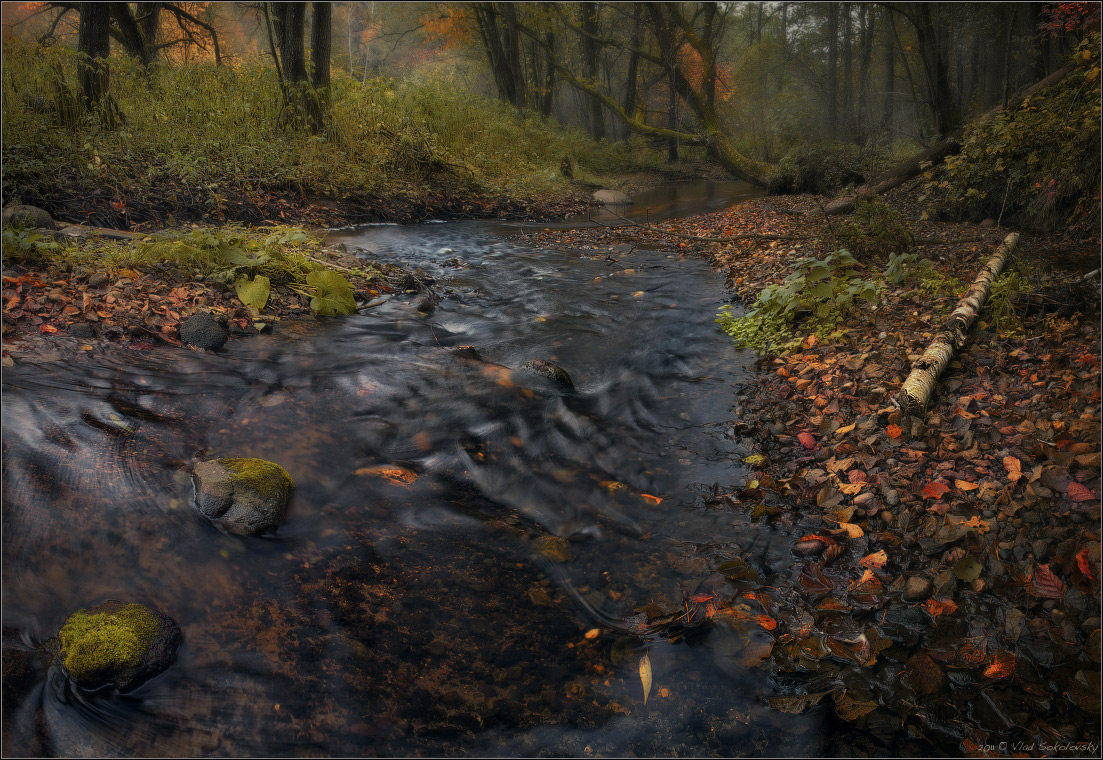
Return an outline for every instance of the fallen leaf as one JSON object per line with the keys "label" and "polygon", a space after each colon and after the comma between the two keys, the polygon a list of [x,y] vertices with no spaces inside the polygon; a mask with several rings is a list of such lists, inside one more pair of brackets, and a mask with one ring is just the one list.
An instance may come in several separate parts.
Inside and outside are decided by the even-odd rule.
{"label": "fallen leaf", "polygon": [[417,474],[406,468],[398,466],[384,466],[380,465],[361,468],[353,472],[354,475],[366,475],[379,476],[396,485],[408,485],[417,479]]}
{"label": "fallen leaf", "polygon": [[883,568],[887,562],[887,554],[884,550],[880,550],[870,554],[859,561],[860,566],[871,568]]}
{"label": "fallen leaf", "polygon": [[932,617],[937,617],[942,614],[951,614],[957,610],[957,605],[953,600],[947,599],[937,600],[933,599],[929,599],[921,605]]}
{"label": "fallen leaf", "polygon": [[901,427],[894,424],[891,424],[887,426],[886,432],[889,437],[893,439],[897,439],[901,437],[904,431]]}
{"label": "fallen leaf", "polygon": [[1073,481],[1067,485],[1066,495],[1072,502],[1082,502],[1094,500],[1096,497],[1092,490],[1080,483]]}
{"label": "fallen leaf", "polygon": [[802,432],[797,435],[798,440],[803,447],[810,450],[813,450],[817,448],[817,444],[815,439],[809,432]]}
{"label": "fallen leaf", "polygon": [[798,696],[781,696],[768,698],[768,703],[775,709],[788,714],[799,714],[804,712],[819,702],[819,701],[830,692],[823,692],[808,695]]}
{"label": "fallen leaf", "polygon": [[1091,571],[1091,561],[1089,549],[1085,548],[1080,551],[1076,556],[1077,565],[1083,575],[1090,580],[1094,580],[1094,577]]}
{"label": "fallen leaf", "polygon": [[836,430],[834,434],[837,436],[842,436],[852,431],[856,427],[856,423],[851,423],[851,424],[841,427]]}
{"label": "fallen leaf", "polygon": [[851,696],[849,690],[844,690],[842,693],[835,696],[835,709],[838,716],[844,720],[851,721],[855,720],[877,709],[878,705],[875,701],[857,699]]}
{"label": "fallen leaf", "polygon": [[983,673],[986,678],[1000,679],[1005,678],[1011,675],[1015,672],[1015,658],[1012,653],[1005,651],[998,651],[993,653],[988,664]]}
{"label": "fallen leaf", "polygon": [[642,686],[644,704],[646,705],[652,685],[652,671],[650,661],[646,653],[640,660],[638,668]]}
{"label": "fallen leaf", "polygon": [[838,530],[844,532],[847,536],[848,539],[856,539],[864,537],[864,532],[859,525],[851,523],[839,523]]}
{"label": "fallen leaf", "polygon": [[923,489],[922,496],[927,499],[939,499],[948,492],[951,490],[948,485],[941,481],[932,481]]}
{"label": "fallen leaf", "polygon": [[1003,458],[1003,463],[1008,474],[1008,479],[1014,482],[1022,477],[1022,466],[1020,460],[1012,456],[1007,456]]}
{"label": "fallen leaf", "polygon": [[980,485],[964,480],[956,479],[954,482],[955,487],[959,490],[964,491],[969,491],[978,489]]}
{"label": "fallen leaf", "polygon": [[982,571],[982,566],[974,556],[966,556],[956,563],[953,570],[955,576],[961,580],[967,582],[971,582],[977,579],[980,575]]}
{"label": "fallen leaf", "polygon": [[1054,574],[1048,565],[1040,564],[1036,568],[1031,581],[1031,589],[1035,595],[1046,598],[1061,598],[1064,594],[1066,588],[1064,582]]}
{"label": "fallen leaf", "polygon": [[42,333],[49,334],[58,333],[58,328],[48,323],[43,323],[39,328]]}
{"label": "fallen leaf", "polygon": [[640,495],[642,499],[649,503],[657,505],[661,503],[663,499],[659,497],[650,494],[642,493]]}

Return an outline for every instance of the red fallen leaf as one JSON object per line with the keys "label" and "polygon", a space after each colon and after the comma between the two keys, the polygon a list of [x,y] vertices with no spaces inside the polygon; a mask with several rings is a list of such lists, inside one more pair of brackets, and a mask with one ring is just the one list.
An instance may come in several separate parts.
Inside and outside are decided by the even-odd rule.
{"label": "red fallen leaf", "polygon": [[761,614],[755,617],[755,621],[766,630],[774,630],[777,626],[777,621],[765,614]]}
{"label": "red fallen leaf", "polygon": [[1066,495],[1071,501],[1078,502],[1090,501],[1095,499],[1095,495],[1092,490],[1080,483],[1073,481],[1067,486]]}
{"label": "red fallen leaf", "polygon": [[43,323],[39,328],[42,333],[48,334],[57,333],[58,329],[54,326],[47,323]]}
{"label": "red fallen leaf", "polygon": [[705,603],[710,601],[715,598],[713,594],[709,593],[697,593],[690,596],[690,601],[699,604]]}
{"label": "red fallen leaf", "polygon": [[922,494],[923,498],[930,499],[939,499],[948,492],[951,490],[948,485],[941,481],[932,481],[923,489]]}
{"label": "red fallen leaf", "polygon": [[819,541],[828,546],[834,545],[837,542],[832,538],[828,536],[815,534],[811,535],[806,535],[801,537],[797,542],[798,543],[806,541]]}
{"label": "red fallen leaf", "polygon": [[809,432],[802,432],[798,434],[797,438],[803,447],[810,450],[814,450],[818,447],[815,439]]}
{"label": "red fallen leaf", "polygon": [[1022,475],[1022,466],[1020,460],[1011,456],[1007,456],[1003,458],[1003,463],[1008,474],[1008,479],[1015,483]]}
{"label": "red fallen leaf", "polygon": [[991,657],[991,661],[985,669],[983,675],[988,678],[1001,679],[1012,675],[1015,671],[1015,658],[1012,653],[1005,651],[996,651]]}
{"label": "red fallen leaf", "polygon": [[1066,588],[1064,582],[1053,573],[1047,565],[1042,564],[1036,567],[1031,583],[1031,590],[1038,596],[1055,599],[1063,596]]}
{"label": "red fallen leaf", "polygon": [[856,469],[852,469],[847,474],[847,479],[850,484],[865,483],[867,482],[867,477],[865,473]]}
{"label": "red fallen leaf", "polygon": [[822,560],[825,565],[830,563],[839,557],[845,551],[845,547],[841,545],[836,544],[827,547],[822,556]]}
{"label": "red fallen leaf", "polygon": [[1083,575],[1090,580],[1094,580],[1094,577],[1091,571],[1091,563],[1089,550],[1085,548],[1080,551],[1076,556],[1077,565]]}
{"label": "red fallen leaf", "polygon": [[645,501],[652,504],[657,505],[661,503],[663,499],[659,497],[650,494],[642,493],[641,492],[640,497]]}
{"label": "red fallen leaf", "polygon": [[893,439],[897,439],[901,437],[904,431],[901,427],[894,424],[887,425],[886,431],[888,436]]}

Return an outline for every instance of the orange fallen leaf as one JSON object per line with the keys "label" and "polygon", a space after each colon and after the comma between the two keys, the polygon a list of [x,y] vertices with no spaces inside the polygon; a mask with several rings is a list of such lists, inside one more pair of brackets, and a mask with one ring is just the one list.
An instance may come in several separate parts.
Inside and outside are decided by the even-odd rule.
{"label": "orange fallen leaf", "polygon": [[897,439],[902,436],[904,432],[902,428],[894,424],[887,425],[886,431],[888,436],[893,439]]}
{"label": "orange fallen leaf", "polygon": [[43,323],[39,328],[42,333],[49,334],[56,333],[58,332],[58,328],[48,323]]}
{"label": "orange fallen leaf", "polygon": [[1015,658],[1012,653],[1004,651],[997,651],[991,656],[990,661],[983,673],[986,678],[1001,679],[1007,677],[1013,674],[1015,670]]}
{"label": "orange fallen leaf", "polygon": [[956,479],[954,482],[955,487],[959,490],[964,491],[969,491],[974,490],[979,488],[979,485],[965,480]]}
{"label": "orange fallen leaf", "polygon": [[1094,577],[1091,571],[1091,560],[1089,550],[1086,548],[1080,551],[1076,556],[1077,565],[1083,575],[1090,580],[1094,580]]}
{"label": "orange fallen leaf", "polygon": [[659,497],[650,494],[642,493],[640,495],[642,499],[652,504],[657,505],[661,503],[663,499]]}
{"label": "orange fallen leaf", "polygon": [[932,481],[923,489],[922,496],[927,499],[939,499],[948,492],[951,490],[948,485],[941,481]]}
{"label": "orange fallen leaf", "polygon": [[390,466],[378,465],[358,469],[352,474],[357,475],[368,475],[381,477],[396,485],[409,485],[417,479],[417,474],[407,468],[396,466]]}
{"label": "orange fallen leaf", "polygon": [[929,599],[921,605],[932,617],[937,617],[942,614],[951,614],[957,610],[957,605],[953,600],[947,599],[939,600]]}
{"label": "orange fallen leaf", "polygon": [[888,557],[884,550],[880,550],[870,554],[859,561],[859,565],[872,568],[883,568],[887,562]]}
{"label": "orange fallen leaf", "polygon": [[802,432],[797,435],[797,439],[804,448],[812,450],[817,449],[817,444],[815,439],[809,432]]}
{"label": "orange fallen leaf", "polygon": [[1022,466],[1020,460],[1012,456],[1007,456],[1003,458],[1003,463],[1008,474],[1008,479],[1015,483],[1022,475]]}
{"label": "orange fallen leaf", "polygon": [[1031,589],[1034,594],[1041,597],[1054,599],[1061,598],[1064,594],[1066,587],[1063,581],[1054,574],[1047,564],[1039,564],[1036,568],[1032,578]]}
{"label": "orange fallen leaf", "polygon": [[755,621],[766,630],[774,630],[777,626],[777,622],[772,618],[763,614],[761,614],[755,617]]}

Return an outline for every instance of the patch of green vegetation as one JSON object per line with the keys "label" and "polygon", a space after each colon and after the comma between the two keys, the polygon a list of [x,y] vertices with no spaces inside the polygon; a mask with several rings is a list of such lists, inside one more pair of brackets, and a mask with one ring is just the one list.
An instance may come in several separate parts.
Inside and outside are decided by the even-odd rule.
{"label": "patch of green vegetation", "polygon": [[352,197],[423,197],[429,191],[523,199],[567,191],[571,186],[558,169],[568,155],[583,178],[628,169],[641,162],[658,165],[661,155],[640,140],[630,144],[595,142],[579,130],[562,128],[533,114],[520,114],[506,104],[476,95],[448,81],[399,82],[381,78],[356,79],[335,75],[325,129],[319,134],[290,127],[280,115],[284,105],[275,71],[266,66],[156,63],[146,69],[126,57],[111,58],[110,93],[122,119],[117,129],[106,129],[96,117],[74,118],[67,103],[77,91],[77,51],[62,45],[44,48],[12,38],[3,42],[3,197],[50,198],[61,187],[113,188],[116,202],[154,198],[161,208],[196,207],[219,211],[228,196],[241,193],[257,198],[294,192],[342,200]]}
{"label": "patch of green vegetation", "polygon": [[939,298],[965,295],[966,285],[958,278],[940,271],[930,259],[919,259],[915,253],[889,254],[885,272],[885,280],[894,285],[915,287],[922,296],[929,298]]}
{"label": "patch of green vegetation", "polygon": [[[102,270],[144,269],[173,270],[187,280],[198,274],[210,281],[234,286],[240,297],[244,287],[251,301],[241,300],[259,311],[264,305],[258,282],[271,286],[286,285],[296,292],[312,299],[312,307],[318,314],[349,314],[356,309],[351,287],[343,274],[328,268],[325,262],[313,258],[321,248],[321,239],[301,228],[282,226],[254,228],[227,226],[163,232],[130,241],[118,241],[92,237],[78,241],[58,242],[52,234],[33,230],[4,229],[3,237],[5,263],[34,265],[53,264],[63,269],[86,267]],[[368,280],[385,280],[383,273],[370,263],[355,269],[354,273]]]}
{"label": "patch of green vegetation", "polygon": [[904,214],[890,206],[878,197],[861,199],[856,202],[853,213],[840,225],[836,234],[836,244],[865,260],[882,259],[892,253],[905,253],[914,242],[915,238],[911,224]]}
{"label": "patch of green vegetation", "polygon": [[815,334],[819,339],[829,340],[839,337],[841,324],[861,303],[876,304],[880,301],[881,287],[856,275],[858,263],[848,251],[840,250],[830,254],[823,259],[805,258],[796,262],[794,271],[779,285],[768,286],[759,295],[751,311],[741,318],[733,316],[729,305],[721,309],[717,321],[738,347],[752,349],[760,353],[786,353],[800,344],[800,335]]}
{"label": "patch of green vegetation", "polygon": [[1078,48],[1071,59],[1075,69],[1060,83],[986,120],[972,124],[964,135],[960,154],[947,158],[943,167],[928,173],[925,198],[932,210],[947,211],[963,219],[1002,218],[1018,214],[1026,222],[1049,229],[1070,225],[1089,231],[1098,231],[1100,215],[1100,123],[1102,112],[1100,82],[1100,34],[1094,31]]}
{"label": "patch of green vegetation", "polygon": [[246,485],[263,496],[269,498],[278,498],[284,501],[295,487],[290,475],[281,465],[257,458],[222,458],[217,461],[232,472],[233,479]]}
{"label": "patch of green vegetation", "polygon": [[113,612],[92,613],[82,610],[70,616],[59,633],[63,666],[77,682],[93,682],[104,675],[137,666],[159,630],[160,620],[141,604],[129,604]]}
{"label": "patch of green vegetation", "polygon": [[802,142],[785,154],[779,162],[777,175],[772,181],[772,189],[779,192],[808,193],[826,195],[851,184],[858,184],[863,180],[870,163],[859,147],[851,143],[822,142],[809,144]]}

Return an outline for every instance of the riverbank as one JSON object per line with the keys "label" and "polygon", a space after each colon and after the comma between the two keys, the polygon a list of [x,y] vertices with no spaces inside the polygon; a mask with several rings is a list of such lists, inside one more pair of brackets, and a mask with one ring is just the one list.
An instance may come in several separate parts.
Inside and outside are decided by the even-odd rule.
{"label": "riverbank", "polygon": [[[778,622],[770,665],[794,685],[793,696],[775,701],[779,710],[803,713],[829,697],[836,717],[877,746],[902,738],[919,753],[935,749],[973,754],[1007,741],[1034,748],[1062,744],[1070,756],[1098,746],[1100,643],[1100,334],[1097,300],[1076,281],[1099,264],[1097,242],[1024,233],[1016,264],[940,383],[924,419],[906,425],[890,402],[914,362],[1007,231],[986,225],[913,222],[915,266],[927,259],[920,277],[889,281],[884,258],[871,257],[858,265],[856,275],[881,287],[876,303],[850,309],[827,336],[814,319],[792,328],[793,350],[759,360],[760,375],[741,389],[732,435],[746,443],[753,472],[747,482],[715,495],[715,508],[752,512],[783,530],[791,527],[791,565],[750,592]],[[527,240],[534,245],[561,245],[612,257],[627,244],[709,257],[749,312],[762,292],[782,286],[804,256],[827,260],[841,223],[820,214],[821,200],[798,196],[753,200],[713,214],[653,226],[536,233]],[[905,190],[890,197],[891,206],[914,219],[914,197]],[[779,587],[791,591],[784,606],[770,599]],[[720,244],[699,239],[736,238]]]}

